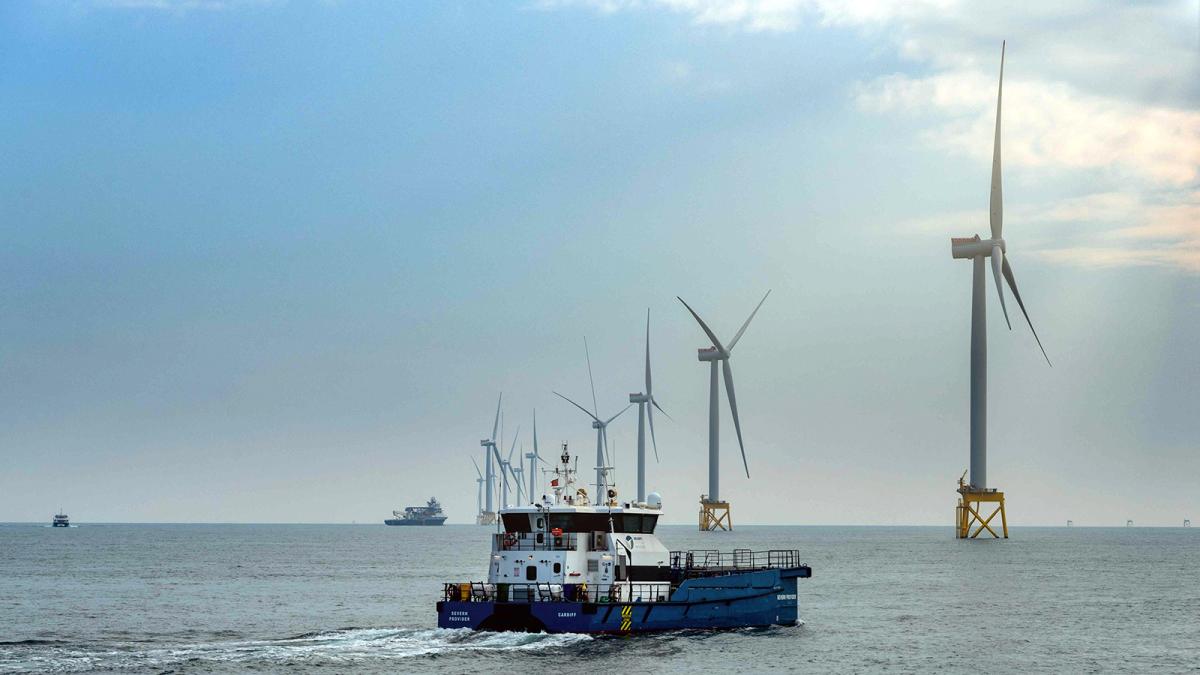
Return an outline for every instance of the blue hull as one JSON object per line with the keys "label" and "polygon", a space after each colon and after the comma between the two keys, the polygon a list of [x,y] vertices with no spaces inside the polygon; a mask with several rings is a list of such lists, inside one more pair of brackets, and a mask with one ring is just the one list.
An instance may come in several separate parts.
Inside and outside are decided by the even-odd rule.
{"label": "blue hull", "polygon": [[688,629],[721,629],[776,625],[794,625],[798,622],[797,579],[811,576],[809,567],[758,570],[757,571],[686,579],[676,589],[668,600],[660,602],[627,602],[605,603],[559,601],[511,602],[445,600],[438,603],[438,626],[444,628],[469,628],[475,630],[563,633],[623,633]]}

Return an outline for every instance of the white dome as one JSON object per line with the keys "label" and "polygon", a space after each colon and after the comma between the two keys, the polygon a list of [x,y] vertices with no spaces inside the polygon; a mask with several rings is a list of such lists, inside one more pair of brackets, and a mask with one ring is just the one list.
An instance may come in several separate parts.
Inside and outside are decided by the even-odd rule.
{"label": "white dome", "polygon": [[647,506],[654,509],[662,509],[662,498],[660,494],[656,492],[651,492],[647,497]]}

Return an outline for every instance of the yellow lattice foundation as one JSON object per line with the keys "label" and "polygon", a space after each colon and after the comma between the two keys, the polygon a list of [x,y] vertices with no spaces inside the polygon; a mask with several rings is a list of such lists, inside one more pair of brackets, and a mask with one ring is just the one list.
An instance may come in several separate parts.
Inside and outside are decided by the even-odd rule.
{"label": "yellow lattice foundation", "polygon": [[[960,495],[956,509],[956,536],[960,539],[974,539],[985,531],[989,533],[995,538],[1008,538],[1004,493],[996,490],[977,491],[960,484],[958,491]],[[993,529],[992,520],[999,514],[1002,534]],[[986,511],[991,511],[986,517],[982,514]]]}
{"label": "yellow lattice foundation", "polygon": [[699,527],[700,531],[732,530],[732,526],[729,503],[722,501],[712,501],[702,498],[700,502],[699,521]]}

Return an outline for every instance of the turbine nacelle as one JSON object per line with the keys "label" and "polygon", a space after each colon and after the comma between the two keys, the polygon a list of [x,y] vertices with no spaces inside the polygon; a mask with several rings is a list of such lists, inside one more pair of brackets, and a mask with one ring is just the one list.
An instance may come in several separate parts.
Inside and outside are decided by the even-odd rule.
{"label": "turbine nacelle", "polygon": [[628,399],[630,403],[646,403],[651,401],[650,397],[643,393],[630,393]]}
{"label": "turbine nacelle", "polygon": [[708,362],[724,360],[728,358],[728,354],[724,353],[715,347],[698,348],[698,360],[702,362]]}
{"label": "turbine nacelle", "polygon": [[951,238],[951,250],[953,259],[972,259],[979,256],[986,257],[991,257],[997,246],[1003,254],[1007,253],[1005,239],[999,238],[982,240],[979,235],[969,238]]}

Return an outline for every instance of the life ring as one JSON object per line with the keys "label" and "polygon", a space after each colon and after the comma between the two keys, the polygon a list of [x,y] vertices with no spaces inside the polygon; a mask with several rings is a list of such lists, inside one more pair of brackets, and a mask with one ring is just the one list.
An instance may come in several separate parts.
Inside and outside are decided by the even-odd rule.
{"label": "life ring", "polygon": [[506,550],[516,545],[517,541],[516,536],[510,533],[506,533],[504,539],[504,546]]}
{"label": "life ring", "polygon": [[556,537],[561,537],[563,533],[563,532],[562,528],[556,527],[551,530],[551,534]]}

